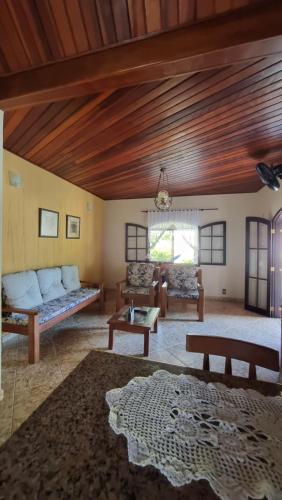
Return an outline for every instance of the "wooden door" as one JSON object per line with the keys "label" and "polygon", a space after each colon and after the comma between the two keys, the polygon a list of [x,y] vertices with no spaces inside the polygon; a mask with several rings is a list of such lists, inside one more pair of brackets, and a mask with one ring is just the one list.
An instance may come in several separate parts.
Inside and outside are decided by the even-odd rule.
{"label": "wooden door", "polygon": [[270,315],[270,269],[271,223],[269,220],[256,217],[246,217],[246,263],[245,286],[245,308],[254,312],[268,316]]}
{"label": "wooden door", "polygon": [[274,317],[281,318],[282,292],[282,210],[279,210],[274,217],[272,221],[272,256],[271,279],[271,315]]}

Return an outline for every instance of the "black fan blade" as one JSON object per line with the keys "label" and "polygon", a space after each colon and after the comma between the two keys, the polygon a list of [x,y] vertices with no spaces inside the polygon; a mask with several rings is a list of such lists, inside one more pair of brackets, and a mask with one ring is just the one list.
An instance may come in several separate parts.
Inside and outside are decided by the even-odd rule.
{"label": "black fan blade", "polygon": [[279,189],[280,185],[279,181],[274,173],[270,167],[264,163],[258,163],[256,167],[256,170],[263,184],[267,186],[271,189],[275,191]]}

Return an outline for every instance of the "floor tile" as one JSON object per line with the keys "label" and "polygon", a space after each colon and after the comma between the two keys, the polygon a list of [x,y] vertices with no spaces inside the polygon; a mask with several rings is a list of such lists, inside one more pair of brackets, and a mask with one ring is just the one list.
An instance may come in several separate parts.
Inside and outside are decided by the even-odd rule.
{"label": "floor tile", "polygon": [[14,407],[14,388],[4,388],[4,399],[0,403],[0,446],[6,439],[10,437],[12,430],[13,407]]}
{"label": "floor tile", "polygon": [[[28,365],[28,339],[23,336],[10,334],[3,337],[3,377],[4,399],[0,404],[0,445],[24,421],[73,370],[92,349],[108,350],[108,319],[115,309],[115,304],[109,293],[110,300],[105,303],[105,313],[100,313],[96,308],[90,307],[43,333],[40,340],[41,353],[40,362],[35,365]],[[280,350],[280,321],[260,316],[245,310],[240,303],[213,301],[207,300],[205,319],[203,323],[196,321],[194,308],[170,310],[166,319],[159,319],[158,334],[151,333],[148,359],[161,363],[167,363],[202,368],[203,355],[186,352],[186,334],[196,334],[225,336],[259,343]],[[115,332],[113,353],[132,356],[143,357],[144,341],[143,335]],[[278,381],[278,374],[258,367],[258,378],[271,381]],[[211,367],[213,371],[224,372],[224,359],[216,356],[211,356]],[[233,362],[234,373],[246,377],[249,369],[247,363]]]}

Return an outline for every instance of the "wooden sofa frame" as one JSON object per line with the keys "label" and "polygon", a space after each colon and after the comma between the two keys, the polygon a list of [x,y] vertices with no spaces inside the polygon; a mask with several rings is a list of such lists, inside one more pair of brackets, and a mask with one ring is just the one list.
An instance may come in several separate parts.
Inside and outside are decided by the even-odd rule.
{"label": "wooden sofa frame", "polygon": [[81,283],[84,287],[99,288],[101,291],[94,296],[86,299],[84,301],[61,314],[40,325],[38,322],[39,312],[34,309],[28,309],[16,308],[8,306],[2,306],[2,313],[17,313],[26,314],[28,317],[28,325],[23,325],[12,324],[6,323],[2,323],[2,331],[5,332],[21,334],[28,336],[28,360],[30,364],[37,363],[40,359],[40,334],[45,331],[84,308],[95,301],[100,301],[100,310],[102,310],[104,305],[104,293],[103,284],[97,284],[81,281]]}
{"label": "wooden sofa frame", "polygon": [[[204,294],[204,289],[202,285],[202,270],[198,269],[196,273],[197,280],[198,284],[199,298],[197,299],[180,298],[168,297],[167,292],[167,282],[162,283],[160,287],[160,302],[161,316],[165,318],[168,308],[169,302],[173,302],[195,304],[197,305],[198,318],[199,322],[204,322],[204,307],[205,303]],[[170,264],[162,267],[164,271],[169,265],[178,265],[176,264]]]}
{"label": "wooden sofa frame", "polygon": [[149,299],[147,304],[151,307],[157,307],[159,300],[159,278],[160,268],[155,266],[153,277],[153,281],[149,288],[149,295],[135,294],[123,294],[122,291],[124,284],[128,283],[128,267],[127,265],[126,274],[126,279],[120,281],[116,283],[116,311],[119,311],[123,305],[129,303],[129,300],[133,300],[133,302],[139,302],[141,298],[148,297]]}

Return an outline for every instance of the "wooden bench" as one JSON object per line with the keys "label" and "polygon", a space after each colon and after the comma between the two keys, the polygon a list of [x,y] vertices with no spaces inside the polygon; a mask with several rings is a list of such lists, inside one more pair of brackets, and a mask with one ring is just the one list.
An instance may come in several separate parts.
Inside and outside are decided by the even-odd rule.
{"label": "wooden bench", "polygon": [[[40,334],[86,307],[92,303],[99,301],[101,310],[104,304],[104,295],[103,284],[98,284],[81,281],[81,288],[66,293],[58,299],[47,301],[37,307],[28,308],[22,307],[16,307],[5,305],[2,308],[2,331],[5,332],[15,333],[28,336],[28,357],[29,363],[35,363],[39,361],[40,357]],[[56,315],[56,304],[58,304],[58,311],[63,309],[62,301],[65,301],[65,310]],[[49,312],[50,319],[48,319],[48,309],[52,308]],[[43,318],[45,313],[46,321]],[[75,305],[71,306],[72,302]]]}

